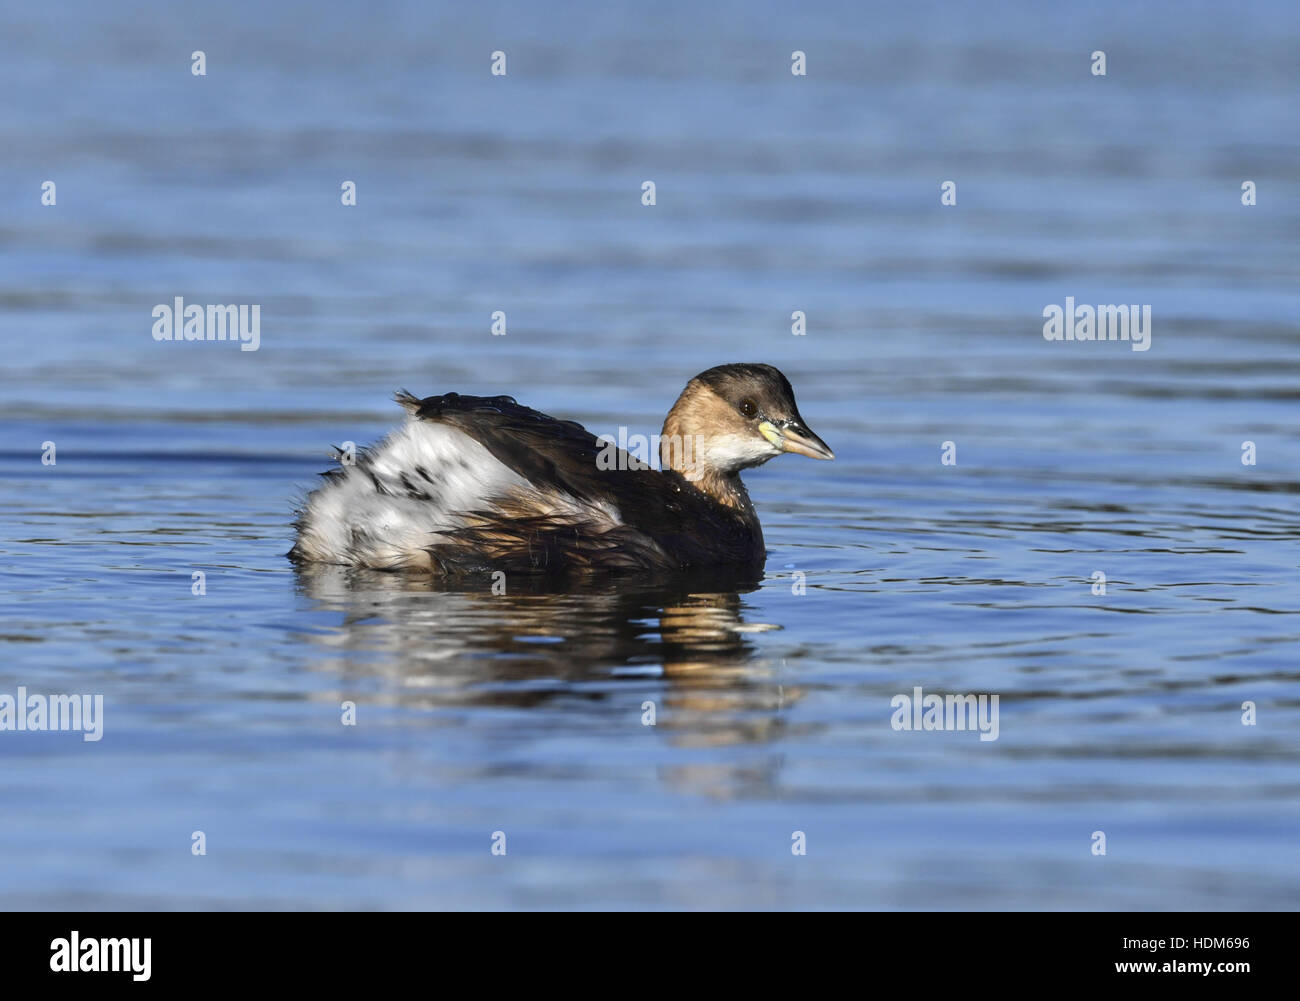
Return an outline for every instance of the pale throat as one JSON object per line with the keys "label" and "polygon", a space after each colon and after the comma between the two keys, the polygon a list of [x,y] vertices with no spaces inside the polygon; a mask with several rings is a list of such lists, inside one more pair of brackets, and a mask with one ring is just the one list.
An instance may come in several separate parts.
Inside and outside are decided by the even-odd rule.
{"label": "pale throat", "polygon": [[[739,438],[698,435],[686,433],[681,422],[671,412],[663,427],[660,444],[661,468],[675,470],[699,490],[720,503],[748,514],[754,510],[747,491],[739,476],[739,466],[756,464],[748,446]],[[757,461],[763,461],[769,456],[765,455]]]}

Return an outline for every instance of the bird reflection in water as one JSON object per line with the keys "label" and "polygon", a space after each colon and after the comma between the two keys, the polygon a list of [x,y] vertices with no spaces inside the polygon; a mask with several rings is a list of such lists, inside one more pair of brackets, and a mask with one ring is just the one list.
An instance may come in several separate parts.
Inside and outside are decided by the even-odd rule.
{"label": "bird reflection in water", "polygon": [[709,746],[771,740],[781,728],[781,710],[799,699],[801,692],[784,684],[782,663],[758,655],[750,635],[779,626],[745,623],[741,618],[742,595],[756,589],[695,579],[659,588],[608,579],[558,593],[543,581],[512,574],[505,594],[493,594],[491,576],[455,580],[324,565],[309,565],[297,569],[299,589],[320,611],[338,614],[342,620],[307,637],[322,656],[313,658],[313,667],[338,674],[345,697],[408,708],[462,706],[539,707],[561,698],[626,699],[639,709],[641,693],[656,702],[656,729],[684,746]]}

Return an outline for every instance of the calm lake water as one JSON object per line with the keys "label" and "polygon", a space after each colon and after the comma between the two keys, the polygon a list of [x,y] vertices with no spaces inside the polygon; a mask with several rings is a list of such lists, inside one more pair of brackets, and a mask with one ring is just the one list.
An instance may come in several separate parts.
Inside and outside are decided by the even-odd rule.
{"label": "calm lake water", "polygon": [[[1144,7],[1108,0],[1065,13],[1028,2],[957,11],[941,5],[567,6],[563,16],[497,5],[77,4],[4,9],[0,26],[0,168],[7,195],[0,221],[0,693],[102,693],[105,735],[0,732],[0,906],[11,908],[1294,908],[1300,900],[1300,433],[1300,195],[1297,191],[1300,16],[1290,4]],[[500,393],[599,431],[652,433],[689,375],[742,359],[779,365],[837,462],[785,457],[747,475],[769,545],[766,580],[742,594],[622,587],[555,595],[327,569],[299,574],[286,560],[293,507],[341,441],[371,442],[399,419],[392,391]],[[153,341],[151,309],[174,299],[261,305],[261,348]],[[1151,305],[1152,347],[1045,341],[1043,307],[1076,303]],[[999,695],[1000,734],[894,731],[891,698],[923,691]],[[507,76],[489,74],[492,51],[507,53]],[[508,314],[507,336],[490,335],[494,310]],[[790,74],[793,50],[807,53],[807,76]]]}

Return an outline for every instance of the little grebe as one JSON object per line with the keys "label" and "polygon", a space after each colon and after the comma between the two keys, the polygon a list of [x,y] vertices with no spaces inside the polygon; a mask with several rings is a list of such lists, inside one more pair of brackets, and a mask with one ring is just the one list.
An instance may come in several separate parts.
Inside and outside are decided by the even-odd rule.
{"label": "little grebe", "polygon": [[420,400],[403,391],[395,398],[411,415],[403,426],[347,464],[323,474],[327,482],[307,496],[296,523],[297,541],[289,555],[292,559],[384,569],[459,573],[488,570],[558,573],[605,570],[726,572],[761,575],[765,553],[759,520],[738,473],[786,452],[833,460],[833,453],[800,417],[789,382],[779,370],[766,364],[729,364],[712,368],[691,379],[667,415],[659,442],[660,471],[575,424],[521,406],[511,397],[438,396]]}

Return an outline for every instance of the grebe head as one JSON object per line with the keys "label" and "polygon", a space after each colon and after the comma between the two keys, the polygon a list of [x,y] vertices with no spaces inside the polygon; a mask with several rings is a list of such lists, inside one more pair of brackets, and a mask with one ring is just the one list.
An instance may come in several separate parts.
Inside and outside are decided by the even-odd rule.
{"label": "grebe head", "polygon": [[729,364],[712,368],[691,379],[667,416],[661,438],[661,465],[675,469],[692,481],[717,476],[731,477],[743,469],[759,465],[786,451],[820,459],[834,459],[833,452],[805,423],[797,408],[790,383],[777,368],[764,364]]}

